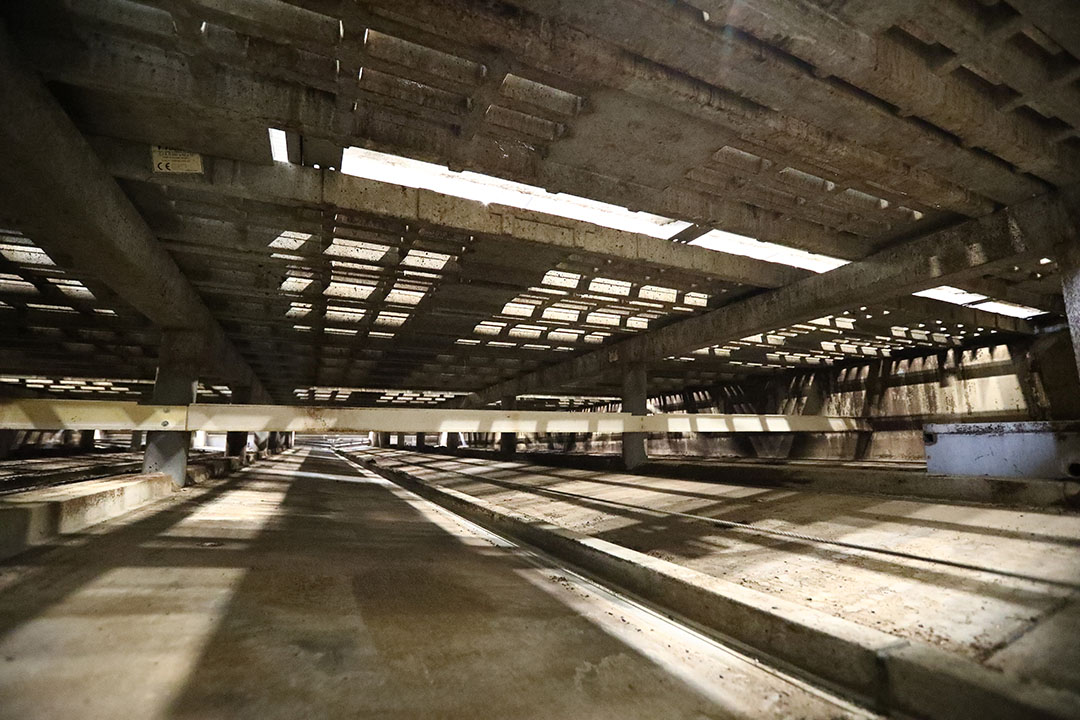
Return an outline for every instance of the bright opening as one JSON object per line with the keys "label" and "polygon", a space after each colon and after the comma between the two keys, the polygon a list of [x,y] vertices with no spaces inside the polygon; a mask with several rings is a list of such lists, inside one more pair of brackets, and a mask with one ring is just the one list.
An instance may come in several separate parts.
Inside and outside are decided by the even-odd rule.
{"label": "bright opening", "polygon": [[275,162],[289,162],[287,142],[285,132],[281,130],[273,128],[268,128],[272,157]]}
{"label": "bright opening", "polygon": [[468,171],[456,172],[443,166],[351,146],[344,151],[341,171],[346,174],[378,181],[431,190],[448,195],[477,201],[487,204],[499,204],[593,223],[605,227],[667,239],[689,227],[689,223],[643,212],[633,212],[623,207],[563,193],[551,193],[541,188]]}

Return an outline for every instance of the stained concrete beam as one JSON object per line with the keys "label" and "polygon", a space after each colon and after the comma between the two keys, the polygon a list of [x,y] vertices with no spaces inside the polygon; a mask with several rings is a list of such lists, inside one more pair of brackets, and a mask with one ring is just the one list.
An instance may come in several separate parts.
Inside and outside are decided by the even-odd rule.
{"label": "stained concrete beam", "polygon": [[15,212],[18,223],[60,266],[77,267],[94,275],[161,328],[196,330],[206,338],[203,370],[230,380],[240,380],[264,392],[260,381],[226,336],[190,284],[49,91],[19,55],[4,26],[0,25],[0,126],[0,151],[5,159],[0,185],[6,196],[4,204]]}
{"label": "stained concrete beam", "polygon": [[147,148],[99,138],[93,144],[110,171],[119,178],[157,183],[169,187],[188,187],[216,193],[223,196],[303,206],[333,208],[497,238],[505,238],[563,248],[568,250],[710,275],[721,280],[764,287],[779,287],[804,276],[806,272],[779,264],[676,243],[664,239],[597,226],[590,223],[522,209],[448,196],[432,191],[379,182],[335,172],[282,163],[265,166],[217,158],[209,176],[156,175],[146,160]]}
{"label": "stained concrete beam", "polygon": [[1076,236],[1065,209],[1076,202],[1080,189],[1074,187],[1063,193],[1040,197],[980,218],[900,244],[861,261],[800,281],[661,328],[490,387],[467,398],[466,403],[483,405],[507,394],[525,394],[562,387],[620,371],[634,363],[647,363],[827,315],[841,313],[854,304],[876,302],[949,283],[953,279],[988,272],[998,265],[1038,257]]}

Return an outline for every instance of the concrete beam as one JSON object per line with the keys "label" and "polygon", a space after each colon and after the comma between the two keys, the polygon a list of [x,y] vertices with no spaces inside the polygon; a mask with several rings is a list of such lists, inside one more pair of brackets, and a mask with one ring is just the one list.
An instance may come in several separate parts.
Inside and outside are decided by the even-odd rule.
{"label": "concrete beam", "polygon": [[[854,432],[868,429],[866,423],[856,418],[773,414],[641,414],[555,411],[456,410],[432,408],[365,408],[208,404],[147,406],[125,401],[108,401],[22,399],[0,402],[0,428],[17,430],[105,428],[111,430],[165,427],[182,433],[197,430],[209,432],[246,431],[256,433],[256,442],[265,450],[269,432],[354,433],[373,430],[389,445],[391,433],[435,432],[440,433],[531,433],[718,432],[722,433],[829,432]],[[181,372],[163,376],[162,392],[170,387],[186,393],[186,383]]]}
{"label": "concrete beam", "polygon": [[4,26],[0,25],[0,122],[0,154],[5,158],[0,189],[19,226],[61,266],[76,267],[96,277],[161,328],[195,330],[205,338],[200,362],[208,373],[230,380],[238,380],[257,388],[261,399],[267,399],[260,381],[225,335],[186,278],[152,232],[55,99],[28,65],[22,60]]}
{"label": "concrete beam", "polygon": [[829,272],[807,278],[786,287],[752,297],[664,327],[493,386],[469,396],[467,403],[484,405],[506,394],[530,394],[591,380],[609,373],[622,372],[632,363],[648,363],[823,316],[840,313],[863,302],[877,302],[942,285],[964,276],[989,272],[999,265],[1041,256],[1074,237],[1065,208],[1076,203],[1080,190],[1075,186],[1064,193],[1038,197],[987,216],[915,239]]}
{"label": "concrete beam", "polygon": [[145,159],[146,147],[98,138],[93,145],[110,171],[119,178],[208,191],[227,197],[347,211],[494,238],[502,238],[564,248],[569,251],[699,273],[729,282],[776,288],[804,276],[805,272],[787,266],[676,243],[664,239],[601,227],[594,224],[532,211],[448,196],[432,191],[379,182],[335,172],[282,163],[267,166],[216,158],[210,175],[155,174]]}

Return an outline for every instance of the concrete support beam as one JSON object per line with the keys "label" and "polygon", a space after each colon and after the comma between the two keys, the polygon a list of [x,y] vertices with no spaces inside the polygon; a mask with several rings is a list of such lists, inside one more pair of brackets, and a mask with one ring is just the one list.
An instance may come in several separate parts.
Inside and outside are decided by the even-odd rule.
{"label": "concrete support beam", "polygon": [[[499,435],[499,450],[502,454],[510,455],[516,452],[517,442],[517,433],[507,432]],[[516,409],[516,396],[509,395],[502,398],[500,402],[501,409],[509,411]]]}
{"label": "concrete support beam", "polygon": [[179,267],[153,235],[149,227],[47,88],[19,55],[4,26],[0,25],[0,130],[0,155],[5,159],[0,184],[6,207],[12,210],[17,224],[60,265],[93,275],[161,328],[192,330],[200,335],[201,361],[208,373],[255,387],[259,400],[268,399],[257,377],[226,336]]}
{"label": "concrete support beam", "polygon": [[574,358],[492,386],[469,397],[466,401],[479,406],[508,394],[531,394],[592,380],[610,373],[623,372],[631,363],[655,361],[824,316],[838,314],[867,301],[879,302],[988,272],[1008,263],[1036,258],[1067,245],[1075,248],[1075,232],[1066,209],[1080,201],[1080,188],[1073,186],[1057,194],[1042,196],[947,229],[932,232],[831,271],[812,276],[779,289],[742,300]]}
{"label": "concrete support beam", "polygon": [[[159,354],[159,362],[153,394],[153,402],[163,404],[189,404],[195,402],[198,378],[200,337],[198,333],[190,331],[165,331],[162,336]],[[188,453],[191,442],[191,431],[160,430],[148,432],[143,465],[143,473],[166,473],[177,487],[182,487],[186,482]]]}
{"label": "concrete support beam", "polygon": [[[645,364],[637,363],[628,367],[623,377],[622,394],[623,412],[638,416],[647,415],[647,380]],[[647,461],[646,442],[647,433],[639,432],[630,432],[622,434],[622,463],[627,470],[633,469]]]}
{"label": "concrete support beam", "polygon": [[155,174],[143,160],[148,148],[103,138],[94,138],[94,148],[116,177],[217,193],[234,198],[322,207],[327,206],[417,225],[436,226],[483,236],[560,247],[572,252],[589,254],[672,269],[699,272],[727,281],[774,288],[804,277],[806,272],[779,264],[672,242],[659,238],[598,226],[591,223],[528,210],[449,196],[426,189],[418,189],[322,170],[287,164],[261,165],[217,158],[211,177]]}
{"label": "concrete support beam", "polygon": [[136,430],[131,432],[131,437],[129,445],[129,452],[139,452],[143,447],[145,432]]}

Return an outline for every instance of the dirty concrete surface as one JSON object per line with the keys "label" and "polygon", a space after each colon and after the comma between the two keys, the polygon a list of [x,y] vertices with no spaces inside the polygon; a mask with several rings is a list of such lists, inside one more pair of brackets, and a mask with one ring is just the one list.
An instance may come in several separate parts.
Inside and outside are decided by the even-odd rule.
{"label": "dirty concrete surface", "polygon": [[527,717],[608,718],[864,717],[868,714],[675,624],[542,558],[502,540],[321,449],[303,449],[176,496],[0,565],[0,716],[7,718],[424,718]]}
{"label": "dirty concrete surface", "polygon": [[[748,487],[575,469],[560,469],[507,461],[442,457],[389,450],[371,450],[381,464],[518,511],[899,636],[930,642],[956,654],[1017,675],[1073,691],[1080,689],[1080,651],[1074,643],[1080,612],[1080,513],[1009,509],[853,495]],[[866,550],[793,537],[756,533],[756,527],[860,546]],[[750,529],[720,526],[707,519],[746,524]]]}

